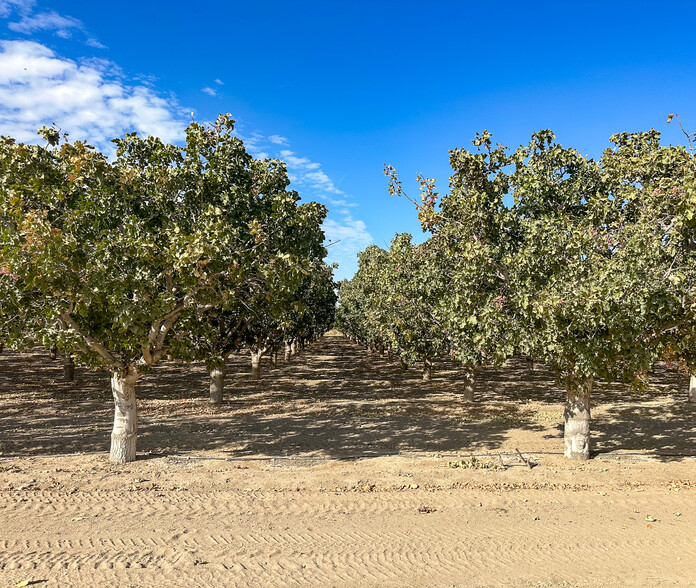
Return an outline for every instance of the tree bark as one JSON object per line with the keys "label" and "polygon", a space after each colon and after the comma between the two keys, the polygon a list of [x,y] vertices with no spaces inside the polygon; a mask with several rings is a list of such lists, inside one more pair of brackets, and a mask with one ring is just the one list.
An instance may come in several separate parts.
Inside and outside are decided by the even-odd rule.
{"label": "tree bark", "polygon": [[270,357],[269,355],[271,369],[272,368],[276,368],[277,366],[277,352],[273,351],[275,352],[271,352]]}
{"label": "tree bark", "polygon": [[291,344],[289,341],[285,341],[284,344],[284,358],[285,362],[290,360],[292,350],[291,349]]}
{"label": "tree bark", "polygon": [[692,374],[690,377],[689,393],[688,400],[689,402],[696,403],[696,374]]}
{"label": "tree bark", "polygon": [[49,355],[51,360],[55,360],[57,359],[58,351],[57,347],[55,345],[51,347],[49,351]]}
{"label": "tree bark", "polygon": [[408,364],[404,359],[403,357],[400,357],[400,366],[403,371],[407,370],[409,366],[408,365]]}
{"label": "tree bark", "polygon": [[251,351],[250,356],[251,354],[252,372],[252,378],[256,380],[261,379],[261,361],[262,353],[258,351]]}
{"label": "tree bark", "polygon": [[210,402],[213,404],[220,404],[222,403],[226,373],[226,367],[224,363],[222,364],[216,365],[209,367],[210,382],[210,386],[209,390],[210,394]]}
{"label": "tree bark", "polygon": [[75,375],[75,368],[74,359],[71,354],[66,354],[64,357],[63,369],[64,373],[64,380],[70,382],[74,381]]}
{"label": "tree bark", "polygon": [[431,381],[432,375],[432,359],[424,356],[423,361],[423,381]]}
{"label": "tree bark", "polygon": [[463,382],[462,398],[464,402],[474,402],[475,398],[474,390],[476,378],[476,371],[473,367],[468,367],[464,369]]}
{"label": "tree bark", "polygon": [[298,352],[298,344],[296,339],[294,339],[291,343],[291,355],[295,356]]}
{"label": "tree bark", "polygon": [[134,368],[130,368],[125,372],[113,372],[111,378],[111,384],[115,407],[114,423],[111,438],[110,461],[114,463],[124,463],[134,461],[136,457],[137,425],[137,413],[135,385],[140,374]]}
{"label": "tree bark", "polygon": [[569,381],[567,387],[567,399],[564,411],[565,426],[564,431],[565,456],[571,459],[580,460],[587,460],[590,456],[590,425],[591,421],[590,398],[593,382],[593,378],[583,378],[577,380]]}
{"label": "tree bark", "polygon": [[379,354],[383,356],[385,352],[385,349],[384,344],[380,343],[379,348]]}
{"label": "tree bark", "polygon": [[534,371],[534,358],[529,356],[527,356],[526,359],[527,366],[530,371]]}

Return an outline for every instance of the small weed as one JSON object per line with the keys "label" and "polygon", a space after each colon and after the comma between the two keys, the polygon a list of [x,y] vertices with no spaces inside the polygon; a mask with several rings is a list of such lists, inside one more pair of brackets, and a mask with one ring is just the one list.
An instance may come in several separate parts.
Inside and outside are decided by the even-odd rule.
{"label": "small weed", "polygon": [[499,462],[488,460],[481,460],[472,455],[470,458],[462,460],[449,461],[446,467],[452,468],[475,469],[505,469]]}

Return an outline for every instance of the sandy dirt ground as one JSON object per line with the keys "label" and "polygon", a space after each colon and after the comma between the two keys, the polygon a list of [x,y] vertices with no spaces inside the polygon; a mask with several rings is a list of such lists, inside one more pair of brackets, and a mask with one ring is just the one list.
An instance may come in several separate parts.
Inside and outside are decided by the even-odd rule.
{"label": "sandy dirt ground", "polygon": [[337,336],[326,338],[255,382],[249,377],[247,356],[230,360],[225,403],[216,408],[208,404],[205,368],[165,363],[138,382],[140,425],[138,461],[120,466],[109,464],[107,456],[113,407],[106,375],[78,369],[76,383],[62,383],[60,362],[51,362],[42,348],[28,354],[5,352],[0,357],[0,585],[75,586],[675,586],[696,585],[696,408],[686,402],[687,379],[676,371],[658,368],[646,393],[631,392],[621,385],[598,383],[594,396],[593,423],[595,456],[588,463],[571,462],[562,457],[562,394],[542,365],[531,372],[522,360],[482,371],[475,404],[462,403],[458,395],[458,369],[453,364],[437,364],[432,383],[423,383],[416,369],[406,370]]}

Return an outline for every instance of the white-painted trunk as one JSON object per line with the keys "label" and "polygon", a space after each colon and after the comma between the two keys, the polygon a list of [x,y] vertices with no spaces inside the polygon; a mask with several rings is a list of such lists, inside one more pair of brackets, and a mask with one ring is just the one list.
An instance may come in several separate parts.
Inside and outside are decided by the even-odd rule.
{"label": "white-painted trunk", "polygon": [[431,381],[432,375],[432,359],[425,357],[427,358],[423,358],[423,381]]}
{"label": "white-painted trunk", "polygon": [[128,373],[118,372],[112,373],[111,384],[115,405],[114,423],[111,438],[110,460],[114,463],[124,463],[134,461],[136,457],[137,425],[137,413],[135,385],[139,375],[137,371],[131,369]]}
{"label": "white-painted trunk", "polygon": [[226,369],[225,364],[221,364],[209,368],[210,382],[210,386],[209,390],[210,394],[210,402],[213,404],[221,404],[223,397]]}
{"label": "white-painted trunk", "polygon": [[298,352],[298,345],[297,340],[293,340],[291,344],[291,353],[293,356],[297,354]]}
{"label": "white-painted trunk", "polygon": [[261,352],[257,352],[251,351],[252,374],[252,378],[256,380],[260,379],[261,375],[261,359],[262,355]]}
{"label": "white-painted trunk", "polygon": [[56,360],[58,355],[58,350],[56,346],[55,345],[51,347],[49,351],[49,355],[51,360]]}
{"label": "white-painted trunk", "polygon": [[587,460],[590,456],[590,426],[591,420],[590,399],[593,382],[593,378],[587,378],[568,384],[567,399],[564,411],[565,426],[564,431],[565,456],[571,459],[580,460]]}
{"label": "white-painted trunk", "polygon": [[474,394],[474,390],[476,377],[476,371],[472,368],[467,368],[464,370],[463,381],[462,398],[464,402],[474,402],[475,398]]}
{"label": "white-painted trunk", "polygon": [[694,403],[696,403],[696,374],[692,374],[690,378],[689,390],[688,401]]}
{"label": "white-painted trunk", "polygon": [[285,341],[284,346],[284,359],[285,361],[289,361],[291,356],[292,351],[291,347],[291,343],[287,341]]}
{"label": "white-painted trunk", "polygon": [[64,371],[64,380],[70,382],[74,381],[75,373],[75,366],[73,356],[67,353],[64,357],[63,369]]}

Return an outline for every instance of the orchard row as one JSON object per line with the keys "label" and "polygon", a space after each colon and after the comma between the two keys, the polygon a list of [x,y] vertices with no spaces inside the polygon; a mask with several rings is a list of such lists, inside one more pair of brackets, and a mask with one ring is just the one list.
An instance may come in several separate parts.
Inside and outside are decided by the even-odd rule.
{"label": "orchard row", "polygon": [[[421,199],[408,197],[393,168],[386,167],[391,193],[408,198],[416,205],[422,229],[429,235],[423,244],[414,244],[409,234],[396,235],[388,251],[373,245],[361,253],[356,277],[340,283],[336,327],[358,342],[399,354],[405,364],[423,363],[424,379],[429,380],[433,357],[458,359],[464,366],[463,399],[472,401],[477,371],[484,365],[501,363],[515,354],[549,363],[567,393],[565,408],[565,456],[584,460],[590,456],[591,389],[595,378],[626,381],[644,387],[651,367],[658,360],[670,361],[692,375],[696,370],[696,162],[693,150],[680,146],[661,146],[658,132],[616,134],[598,161],[558,144],[550,130],[534,134],[529,144],[513,151],[492,143],[489,132],[476,137],[474,150],[457,149],[450,152],[451,175],[449,194],[439,199],[434,181],[421,177]],[[694,377],[689,400],[696,401]]]}
{"label": "orchard row", "polygon": [[210,375],[211,402],[222,402],[226,358],[245,347],[249,353],[255,378],[260,376],[260,358],[314,339],[332,326],[336,297],[331,267],[325,264],[324,235],[321,226],[328,210],[316,202],[300,204],[298,193],[288,190],[289,180],[282,161],[253,158],[234,134],[233,120],[221,115],[213,125],[190,124],[183,147],[165,143],[154,137],[142,138],[133,133],[114,141],[118,150],[113,160],[83,142],[70,143],[54,129],[41,129],[47,146],[20,145],[10,138],[0,138],[0,340],[16,350],[37,343],[57,350],[80,365],[109,370],[115,406],[110,458],[116,463],[135,460],[137,435],[136,384],[139,377],[162,358],[206,362]]}

